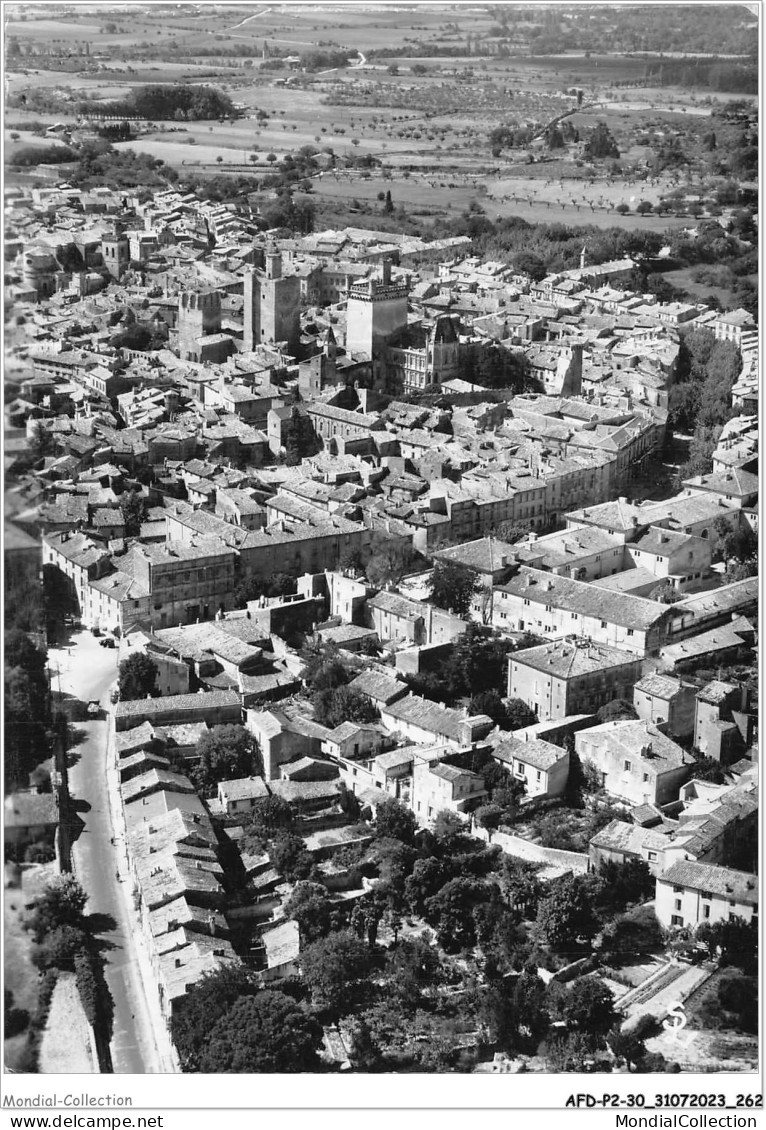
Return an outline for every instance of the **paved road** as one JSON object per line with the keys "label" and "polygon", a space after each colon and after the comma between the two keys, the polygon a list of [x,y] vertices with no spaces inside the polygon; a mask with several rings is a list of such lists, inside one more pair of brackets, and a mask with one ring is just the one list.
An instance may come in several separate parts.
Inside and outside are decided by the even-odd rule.
{"label": "paved road", "polygon": [[[108,915],[116,924],[115,929],[105,929],[101,935],[107,944],[105,977],[114,1002],[114,1024],[111,1048],[114,1073],[155,1073],[163,1070],[156,1047],[152,1021],[141,980],[135,943],[135,925],[126,884],[117,879],[118,861],[107,788],[107,755],[108,723],[104,718],[77,724],[75,728],[84,734],[83,740],[72,748],[69,775],[69,788],[73,805],[84,825],[73,845],[73,861],[77,877],[88,894],[88,912]],[[117,652],[101,648],[89,632],[75,635],[71,649],[50,649],[49,655],[54,687],[76,695],[86,701],[97,699],[108,704],[108,691],[116,676]]]}

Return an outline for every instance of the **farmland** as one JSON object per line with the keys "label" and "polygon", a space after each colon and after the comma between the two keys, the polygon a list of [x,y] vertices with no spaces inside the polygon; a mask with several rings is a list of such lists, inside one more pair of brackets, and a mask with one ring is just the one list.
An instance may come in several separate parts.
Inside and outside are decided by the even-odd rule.
{"label": "farmland", "polygon": [[[290,5],[265,8],[206,4],[197,8],[142,5],[104,10],[92,5],[33,10],[11,9],[8,23],[7,100],[17,130],[29,119],[75,124],[74,103],[87,104],[89,116],[107,110],[110,100],[125,100],[133,90],[159,83],[208,83],[229,96],[238,112],[226,121],[155,122],[137,126],[135,138],[115,145],[160,159],[183,176],[202,178],[229,173],[263,179],[287,155],[307,146],[330,153],[336,168],[314,175],[310,188],[319,212],[355,201],[372,206],[390,188],[398,209],[450,217],[477,201],[491,219],[514,215],[528,220],[667,230],[683,222],[689,202],[704,199],[709,171],[700,146],[714,112],[733,98],[724,91],[648,85],[646,56],[574,50],[537,56],[514,48],[499,50],[495,13],[477,6],[444,10],[426,5],[392,10],[368,5]],[[600,121],[610,130],[620,155],[619,162],[591,162],[583,156],[583,141]],[[683,168],[652,168],[658,150],[669,142],[682,147],[689,160]],[[496,148],[489,143],[490,130],[502,125],[526,132],[525,144]],[[552,149],[546,129],[555,121],[566,121],[568,132],[561,148]],[[520,42],[536,33],[533,17],[519,16],[512,32]],[[333,50],[345,65],[322,67],[326,52]],[[664,210],[660,202],[671,193],[675,206]]]}

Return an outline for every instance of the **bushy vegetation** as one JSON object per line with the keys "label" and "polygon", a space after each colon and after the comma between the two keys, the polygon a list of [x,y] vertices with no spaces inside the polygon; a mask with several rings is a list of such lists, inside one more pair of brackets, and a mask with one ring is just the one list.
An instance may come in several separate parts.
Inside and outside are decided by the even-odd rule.
{"label": "bushy vegetation", "polygon": [[43,164],[61,164],[76,161],[78,155],[76,151],[68,146],[57,144],[42,146],[23,146],[19,148],[12,154],[11,163],[16,166],[21,167],[35,166]]}
{"label": "bushy vegetation", "polygon": [[26,785],[29,773],[35,768],[49,747],[47,732],[51,719],[48,681],[46,672],[47,652],[33,643],[23,630],[14,628],[5,633],[4,664],[4,701],[5,783],[8,791],[19,785]]}
{"label": "bushy vegetation", "polygon": [[[126,99],[100,103],[99,108],[105,116],[130,118],[137,117],[155,121],[184,120],[209,120],[237,117],[232,100],[222,91],[212,86],[183,83],[149,85],[134,88]],[[77,112],[87,114],[94,108],[86,102],[77,105]]]}

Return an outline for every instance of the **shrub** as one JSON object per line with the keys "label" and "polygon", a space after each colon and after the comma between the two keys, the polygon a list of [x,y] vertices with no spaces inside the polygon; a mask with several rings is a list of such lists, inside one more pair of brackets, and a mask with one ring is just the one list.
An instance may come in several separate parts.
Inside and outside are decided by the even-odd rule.
{"label": "shrub", "polygon": [[28,863],[35,863],[42,864],[50,862],[55,859],[55,849],[52,844],[47,843],[43,841],[36,841],[26,846],[24,853],[24,861]]}
{"label": "shrub", "polygon": [[83,948],[74,955],[74,964],[77,988],[86,1017],[91,1025],[95,1026],[98,1014],[99,994],[99,983],[93,956],[88,950]]}

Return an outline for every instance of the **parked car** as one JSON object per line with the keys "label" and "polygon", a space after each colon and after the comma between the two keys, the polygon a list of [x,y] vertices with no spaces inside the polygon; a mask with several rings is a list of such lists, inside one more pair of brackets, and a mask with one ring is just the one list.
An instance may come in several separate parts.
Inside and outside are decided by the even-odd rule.
{"label": "parked car", "polygon": [[100,646],[106,648],[115,648],[116,645],[114,639],[111,637],[106,637],[100,640]]}
{"label": "parked car", "polygon": [[95,716],[100,715],[101,711],[101,706],[99,700],[90,700],[88,704],[87,711],[89,716]]}

